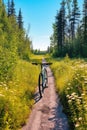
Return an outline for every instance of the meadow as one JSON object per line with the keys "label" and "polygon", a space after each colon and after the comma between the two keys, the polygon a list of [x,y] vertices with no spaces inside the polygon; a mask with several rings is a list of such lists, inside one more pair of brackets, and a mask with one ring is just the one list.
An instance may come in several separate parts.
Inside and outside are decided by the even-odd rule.
{"label": "meadow", "polygon": [[[31,64],[31,61],[35,61],[32,59],[34,58],[33,55],[30,62],[29,62],[22,60],[18,60],[18,61],[13,72],[12,76],[13,78],[7,82],[8,81],[1,81],[0,84],[0,130],[17,130],[23,126],[26,122],[27,117],[28,118],[34,104],[34,94],[37,88],[37,84],[39,71],[39,66],[35,66]],[[37,61],[39,60],[40,62],[40,58],[38,56]]]}
{"label": "meadow", "polygon": [[52,68],[55,79],[56,85],[56,90],[59,95],[60,95],[60,99],[63,105],[63,110],[66,114],[67,115],[70,127],[70,130],[87,130],[87,62],[86,62],[82,59],[75,59],[71,60],[67,55],[65,58],[60,60],[61,59],[52,60],[54,59],[50,60],[54,63],[53,64],[51,67]]}
{"label": "meadow", "polygon": [[[44,57],[44,55],[31,55],[30,60],[31,61],[18,60],[14,70],[12,76],[11,80],[7,81],[0,81],[0,130],[16,130],[21,129],[21,127],[25,124],[28,117],[32,110],[32,108],[34,104],[34,94],[37,88],[38,78],[38,77],[40,70],[40,66],[38,66],[32,65],[32,62],[41,62],[43,58]],[[63,110],[66,114],[67,115],[70,126],[70,130],[87,130],[87,62],[82,59],[70,59],[67,55],[65,58],[61,59],[53,59],[51,58],[50,60],[53,64],[51,66],[55,79],[55,82],[56,90],[60,97],[60,99],[63,105]],[[45,57],[46,58],[47,57],[47,61],[49,57],[45,56]]]}

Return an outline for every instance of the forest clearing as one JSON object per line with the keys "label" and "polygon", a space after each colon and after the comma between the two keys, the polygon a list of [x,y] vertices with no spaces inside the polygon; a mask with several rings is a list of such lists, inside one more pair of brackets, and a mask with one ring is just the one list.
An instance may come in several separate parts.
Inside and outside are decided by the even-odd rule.
{"label": "forest clearing", "polygon": [[[65,59],[59,60],[61,59],[55,60],[50,59],[53,63],[51,66],[52,71],[55,78],[56,88],[56,93],[57,91],[61,101],[61,102],[63,106],[63,111],[67,116],[70,126],[70,130],[85,129],[87,128],[87,86],[87,65],[86,61],[79,59],[70,59],[67,57],[63,58]],[[0,82],[0,106],[1,114],[0,123],[1,121],[0,129],[4,130],[10,129],[15,130],[26,124],[27,118],[29,117],[29,113],[31,113],[32,108],[35,102],[34,99],[34,95],[37,88],[38,79],[39,71],[40,70],[39,66],[34,66],[30,63],[23,61],[19,61],[17,67],[16,67],[14,72],[14,76],[13,80],[9,81],[8,83],[4,82]],[[41,61],[39,56],[35,56],[36,60],[39,59],[39,61]],[[43,93],[46,95],[48,95],[47,91]],[[51,93],[50,95],[50,99],[52,97]],[[32,72],[31,70],[32,68]]]}
{"label": "forest clearing", "polygon": [[[30,30],[30,26],[26,29],[24,28],[23,23],[23,19],[22,12],[21,8],[15,8],[16,1],[12,0],[7,0],[7,3],[5,4],[6,1],[0,0],[0,130],[61,130],[87,130],[87,0],[84,0],[82,5],[80,5],[81,9],[79,7],[78,0],[61,0],[61,3],[55,16],[55,20],[53,25],[51,21],[53,31],[49,37],[50,43],[49,47],[45,44],[47,44],[48,39],[48,35],[42,35],[41,37],[42,30],[46,29],[46,33],[49,29],[45,28],[40,31],[35,29],[37,35],[38,33],[40,38],[35,44],[42,48],[42,44],[47,46],[47,49],[43,50],[33,48],[33,42],[34,38],[30,36],[29,32]],[[40,65],[33,65],[32,62],[38,63],[42,64],[42,59],[44,58],[48,64],[48,62],[53,63],[49,65],[51,66],[47,66],[48,80],[48,88],[45,89],[42,97],[37,100],[39,92],[38,87],[38,79],[40,71]],[[45,2],[46,9],[48,9],[47,3],[49,0]],[[43,5],[44,1],[42,0],[38,2]],[[37,7],[33,16],[38,16],[35,14],[38,8]],[[39,43],[40,40],[44,41],[39,44]],[[53,4],[50,12],[53,8]],[[50,20],[48,18],[46,22]],[[40,25],[35,23],[34,25]],[[47,39],[43,40],[43,38],[47,38]],[[40,9],[38,12],[41,13]],[[25,0],[30,3],[30,1]],[[35,6],[39,4],[36,3]],[[51,6],[49,2],[49,7]],[[48,11],[44,14],[46,15]]]}

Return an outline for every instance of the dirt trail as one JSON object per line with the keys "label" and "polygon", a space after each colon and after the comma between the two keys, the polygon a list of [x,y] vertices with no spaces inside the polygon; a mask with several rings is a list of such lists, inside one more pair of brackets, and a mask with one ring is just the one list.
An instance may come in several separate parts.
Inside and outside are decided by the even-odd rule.
{"label": "dirt trail", "polygon": [[54,82],[54,78],[51,71],[49,67],[47,67],[48,77],[48,88],[45,88],[43,96],[39,101],[39,96],[38,91],[35,95],[35,104],[29,119],[28,118],[27,124],[21,129],[24,130],[69,130],[68,124],[66,116],[62,111],[62,106],[59,100],[59,98],[55,91]]}

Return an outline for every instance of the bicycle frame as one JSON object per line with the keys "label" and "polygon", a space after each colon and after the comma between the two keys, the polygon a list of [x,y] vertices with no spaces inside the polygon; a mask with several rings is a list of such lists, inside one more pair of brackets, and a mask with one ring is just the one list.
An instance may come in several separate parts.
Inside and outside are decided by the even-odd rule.
{"label": "bicycle frame", "polygon": [[49,63],[43,62],[44,63],[33,63],[31,64],[38,65],[39,64],[41,67],[41,69],[38,80],[38,85],[39,89],[40,99],[42,96],[43,91],[44,93],[44,88],[48,87],[47,83],[48,85],[48,77],[46,67],[47,65],[51,65],[53,63]]}
{"label": "bicycle frame", "polygon": [[[41,70],[42,75],[43,79],[42,78],[43,83],[43,87],[45,87],[46,87],[47,79],[48,76],[47,75],[46,65],[42,65]],[[43,89],[44,89],[45,88],[43,88]]]}

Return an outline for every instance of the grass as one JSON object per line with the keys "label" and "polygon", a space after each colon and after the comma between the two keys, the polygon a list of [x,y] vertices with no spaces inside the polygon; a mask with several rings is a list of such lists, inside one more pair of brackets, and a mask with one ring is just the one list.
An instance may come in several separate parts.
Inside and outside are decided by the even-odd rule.
{"label": "grass", "polygon": [[[18,60],[18,62],[15,68],[15,70],[13,70],[13,79],[7,82],[0,82],[0,130],[17,130],[21,128],[26,122],[27,117],[28,118],[34,103],[33,97],[37,87],[38,77],[38,75],[40,71],[40,67],[38,66],[32,65],[31,62],[42,62],[42,60],[44,57],[43,55],[32,55],[30,58],[30,62],[27,62],[22,60]],[[60,96],[62,103],[64,107],[64,112],[67,114],[70,126],[70,130],[87,130],[87,62],[81,59],[76,59],[72,60],[67,57],[63,58],[65,59],[51,59],[50,61],[54,63],[51,66],[52,69],[55,77],[56,85],[56,89]],[[44,56],[46,57],[45,58],[49,59],[49,56]]]}
{"label": "grass", "polygon": [[44,55],[36,55],[32,54],[30,58],[30,61],[33,62],[33,61],[36,62],[42,62],[42,59],[46,56]]}
{"label": "grass", "polygon": [[19,60],[15,69],[13,72],[13,79],[11,81],[7,82],[0,82],[0,130],[16,130],[26,123],[26,120],[29,115],[29,114],[34,103],[33,96],[37,87],[38,76],[39,72],[39,68],[38,66],[34,66],[30,63],[25,61]]}
{"label": "grass", "polygon": [[51,60],[53,63],[52,67],[51,67],[53,71],[55,77],[56,85],[57,92],[59,93],[62,103],[64,107],[64,112],[67,114],[70,126],[70,130],[87,130],[87,63],[82,59],[76,59],[72,60],[67,57],[61,60]]}

